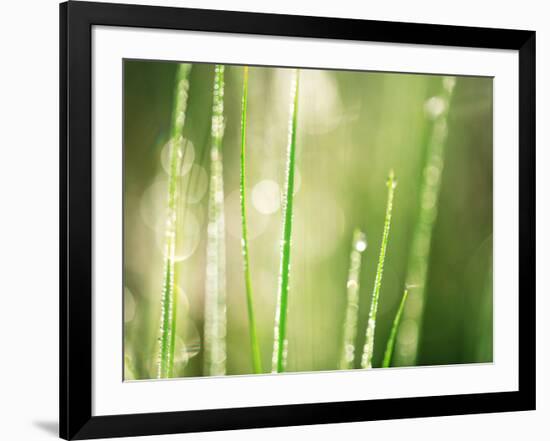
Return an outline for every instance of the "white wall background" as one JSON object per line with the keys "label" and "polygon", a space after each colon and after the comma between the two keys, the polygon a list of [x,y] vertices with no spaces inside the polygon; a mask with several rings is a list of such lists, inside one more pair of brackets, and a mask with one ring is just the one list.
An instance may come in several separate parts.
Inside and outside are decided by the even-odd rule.
{"label": "white wall background", "polygon": [[[0,70],[0,397],[0,439],[37,441],[56,439],[58,394],[58,138],[58,0],[27,0],[1,3],[0,52],[2,63]],[[406,436],[413,440],[517,439],[530,435],[543,440],[548,432],[547,420],[550,416],[550,379],[545,373],[550,369],[550,326],[543,313],[550,309],[548,294],[549,283],[545,276],[550,261],[549,230],[545,226],[550,224],[550,174],[546,171],[550,158],[550,85],[550,10],[540,0],[498,1],[463,0],[451,3],[433,0],[388,0],[381,2],[349,0],[279,0],[262,3],[250,0],[186,0],[142,1],[136,0],[132,3],[149,3],[205,8],[418,22],[529,29],[537,30],[537,188],[537,271],[539,275],[537,285],[538,411],[532,412],[361,423],[152,437],[151,440],[247,440],[376,438],[393,439]]]}

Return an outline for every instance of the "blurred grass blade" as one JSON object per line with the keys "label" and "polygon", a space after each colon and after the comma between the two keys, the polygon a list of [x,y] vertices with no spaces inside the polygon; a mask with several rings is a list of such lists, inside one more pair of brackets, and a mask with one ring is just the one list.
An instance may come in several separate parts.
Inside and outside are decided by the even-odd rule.
{"label": "blurred grass blade", "polygon": [[426,103],[426,113],[433,121],[432,132],[427,147],[426,161],[422,170],[418,207],[418,213],[413,233],[412,243],[407,268],[406,285],[418,285],[418,290],[415,294],[414,302],[409,302],[404,312],[404,318],[414,326],[416,332],[411,332],[408,338],[401,338],[398,332],[395,358],[399,365],[416,365],[425,300],[425,291],[427,284],[427,276],[433,228],[437,217],[442,172],[444,168],[444,156],[447,137],[448,114],[456,81],[455,77],[444,77],[442,81],[442,88],[440,96],[430,98]]}
{"label": "blurred grass blade", "polygon": [[365,369],[372,367],[372,360],[373,356],[376,321],[380,291],[381,287],[386,251],[389,238],[393,206],[394,192],[397,183],[394,177],[393,171],[391,171],[388,178],[387,183],[388,190],[386,212],[382,240],[374,286],[366,333],[366,340],[361,363],[361,367]]}
{"label": "blurred grass blade", "polygon": [[247,114],[248,88],[248,66],[244,66],[243,71],[242,112],[241,113],[241,141],[240,186],[241,219],[242,229],[242,249],[246,296],[248,317],[253,369],[254,373],[262,373],[261,358],[254,312],[254,306],[250,270],[247,227],[246,200],[246,136]]}
{"label": "blurred grass blade", "polygon": [[479,311],[479,316],[478,323],[480,324],[478,332],[479,336],[477,340],[476,358],[478,362],[493,362],[493,280],[492,255],[490,255],[489,262],[487,266],[486,278],[482,294],[481,305]]}
{"label": "blurred grass blade", "polygon": [[355,342],[357,330],[357,319],[359,304],[359,290],[360,286],[359,279],[362,261],[362,253],[367,249],[367,243],[365,234],[358,229],[355,229],[353,235],[347,284],[347,306],[344,324],[342,350],[339,365],[339,369],[352,369],[355,356]]}
{"label": "blurred grass blade", "polygon": [[168,199],[164,243],[163,279],[161,301],[161,315],[159,337],[158,336],[160,346],[157,367],[157,378],[167,378],[173,369],[174,355],[172,343],[172,337],[176,331],[176,322],[173,315],[174,303],[175,257],[177,216],[178,206],[179,172],[183,155],[183,140],[182,135],[185,119],[189,86],[189,75],[191,68],[191,64],[180,64],[177,70],[174,102],[172,116],[171,136],[169,166]]}
{"label": "blurred grass blade", "polygon": [[290,266],[294,189],[296,144],[299,83],[299,69],[295,69],[291,89],[291,104],[286,167],[286,180],[283,201],[283,223],[280,256],[280,265],[277,302],[275,322],[272,367],[272,372],[281,372],[285,371],[287,345],[286,334]]}
{"label": "blurred grass blade", "polygon": [[205,324],[204,337],[205,341],[204,370],[204,375],[225,375],[226,357],[226,277],[224,198],[223,178],[222,147],[224,128],[224,65],[215,65],[215,70],[211,132],[211,144],[210,155],[211,163],[208,208],[207,249],[205,300]]}
{"label": "blurred grass blade", "polygon": [[409,288],[406,287],[403,294],[398,310],[394,319],[388,340],[384,356],[383,363],[382,367],[386,368],[391,366],[392,357],[395,345],[395,341],[401,320],[401,319],[408,295]]}
{"label": "blurred grass blade", "polygon": [[126,381],[130,381],[138,379],[138,376],[137,376],[135,371],[134,364],[130,356],[126,355],[125,354],[124,361],[124,380]]}
{"label": "blurred grass blade", "polygon": [[[181,265],[175,267],[174,278],[173,307],[172,310],[172,322],[174,326],[174,329],[171,335],[170,350],[171,357],[174,361],[170,364],[168,374],[169,378],[173,378],[175,365],[177,361],[175,357],[175,350],[177,337],[176,326],[178,318],[179,286],[179,279],[183,271],[183,267]],[[177,230],[176,235],[178,235],[178,231],[184,231],[186,223],[188,210],[190,189],[191,185],[191,179],[193,174],[191,169],[188,174],[188,177],[184,186],[184,179],[180,178],[179,195],[180,200],[178,204],[177,219],[178,226],[181,230]],[[190,143],[189,139],[184,139],[183,155],[181,161],[182,167],[186,160],[186,155],[188,155]],[[180,376],[183,376],[181,369],[180,371]],[[178,239],[180,244],[182,239]]]}

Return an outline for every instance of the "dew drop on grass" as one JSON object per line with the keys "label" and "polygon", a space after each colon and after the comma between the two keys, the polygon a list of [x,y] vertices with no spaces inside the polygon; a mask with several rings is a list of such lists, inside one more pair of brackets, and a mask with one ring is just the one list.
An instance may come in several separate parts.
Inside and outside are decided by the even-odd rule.
{"label": "dew drop on grass", "polygon": [[366,250],[367,246],[366,236],[364,233],[360,232],[358,237],[355,243],[355,248],[358,252],[362,252]]}
{"label": "dew drop on grass", "polygon": [[441,171],[440,167],[439,167],[435,165],[431,165],[427,166],[424,172],[424,177],[428,185],[435,185],[437,184],[440,177]]}
{"label": "dew drop on grass", "polygon": [[355,351],[355,342],[357,330],[357,318],[359,302],[359,279],[361,267],[362,254],[367,247],[366,234],[359,229],[355,229],[353,234],[350,258],[350,265],[348,273],[348,280],[346,285],[347,291],[346,295],[347,299],[347,303],[343,329],[343,333],[342,352],[339,363],[339,369],[348,369],[353,368],[353,364]]}
{"label": "dew drop on grass", "polygon": [[438,96],[435,96],[428,99],[425,104],[425,111],[428,116],[432,119],[434,119],[441,115],[445,111],[446,107],[446,103],[444,99]]}
{"label": "dew drop on grass", "polygon": [[448,93],[451,93],[453,90],[456,84],[456,78],[454,77],[447,77],[443,79],[443,86]]}

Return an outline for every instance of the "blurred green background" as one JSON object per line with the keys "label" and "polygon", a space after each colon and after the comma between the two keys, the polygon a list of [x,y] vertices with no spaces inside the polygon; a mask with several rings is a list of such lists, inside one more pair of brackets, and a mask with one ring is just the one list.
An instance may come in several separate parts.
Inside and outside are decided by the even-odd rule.
{"label": "blurred green background", "polygon": [[[297,190],[295,200],[288,321],[288,371],[336,370],[339,362],[346,301],[346,286],[353,228],[365,230],[369,246],[363,254],[357,341],[357,353],[363,346],[385,213],[387,174],[393,168],[398,181],[377,321],[374,367],[380,366],[391,324],[403,292],[412,237],[418,212],[418,199],[426,148],[433,126],[426,103],[441,92],[442,76],[303,69],[300,78],[297,157]],[[426,291],[425,309],[417,365],[436,365],[492,361],[492,78],[458,77],[448,117],[448,133],[437,220],[434,227]],[[124,290],[126,379],[155,378],[162,281],[162,243],[166,198],[168,149],[176,63],[126,60],[124,66],[125,286]],[[279,243],[282,223],[280,202],[286,156],[291,69],[250,67],[249,83],[247,161],[251,273],[263,366],[270,367],[279,263]],[[202,376],[202,350],[207,198],[213,73],[213,64],[193,64],[184,135],[191,143],[183,168],[184,218],[177,251],[179,272],[178,343],[176,350],[176,376]],[[225,67],[225,135],[223,140],[227,262],[227,374],[248,374],[252,372],[242,264],[239,194],[240,118],[243,69],[237,65]]]}

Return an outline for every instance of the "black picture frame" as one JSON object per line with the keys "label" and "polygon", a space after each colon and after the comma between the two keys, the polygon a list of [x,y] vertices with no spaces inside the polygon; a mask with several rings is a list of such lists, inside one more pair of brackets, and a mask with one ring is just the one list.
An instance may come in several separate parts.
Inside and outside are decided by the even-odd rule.
{"label": "black picture frame", "polygon": [[[65,439],[82,439],[297,425],[528,410],[535,409],[535,68],[535,31],[527,31],[283,15],[69,1],[60,5],[60,332],[60,436]],[[521,291],[518,295],[519,307],[519,391],[324,403],[122,415],[92,416],[92,186],[92,52],[91,32],[93,25],[185,30],[330,39],[504,49],[519,51],[519,125],[518,154],[519,176],[519,276]]]}

